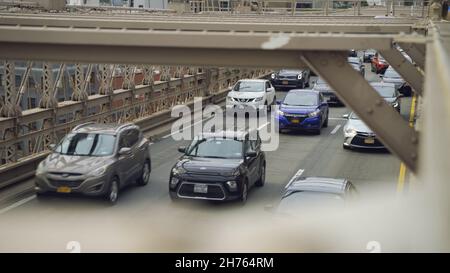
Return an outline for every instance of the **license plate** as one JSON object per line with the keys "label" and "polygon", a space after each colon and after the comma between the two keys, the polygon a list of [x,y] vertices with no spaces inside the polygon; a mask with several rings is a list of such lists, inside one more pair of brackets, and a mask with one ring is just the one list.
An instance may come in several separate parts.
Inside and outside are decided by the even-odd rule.
{"label": "license plate", "polygon": [[363,141],[367,144],[374,144],[375,143],[375,139],[373,138],[367,138]]}
{"label": "license plate", "polygon": [[57,190],[58,193],[69,193],[71,192],[71,188],[69,187],[58,187]]}
{"label": "license plate", "polygon": [[205,184],[195,184],[194,187],[194,192],[197,193],[207,193],[208,191],[208,186]]}
{"label": "license plate", "polygon": [[288,85],[290,83],[287,81],[282,81],[283,86],[284,85]]}
{"label": "license plate", "polygon": [[296,124],[300,123],[300,120],[298,119],[292,119],[291,122]]}

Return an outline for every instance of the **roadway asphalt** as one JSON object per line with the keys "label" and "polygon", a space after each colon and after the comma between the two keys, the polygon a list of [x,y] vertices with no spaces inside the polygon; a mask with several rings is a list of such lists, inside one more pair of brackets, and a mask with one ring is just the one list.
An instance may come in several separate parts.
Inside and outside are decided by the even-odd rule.
{"label": "roadway asphalt", "polygon": [[[276,204],[284,187],[296,172],[303,169],[303,176],[320,176],[344,178],[351,180],[359,191],[362,197],[375,191],[382,190],[395,194],[399,172],[400,162],[396,157],[387,152],[351,151],[342,149],[343,135],[342,128],[345,122],[341,115],[351,112],[347,107],[331,107],[329,125],[319,136],[305,133],[288,133],[280,135],[280,145],[276,151],[266,152],[267,160],[267,173],[265,186],[261,188],[253,188],[249,193],[247,205],[243,206],[232,202],[220,204],[204,201],[189,201],[172,203],[168,194],[168,184],[169,172],[180,155],[176,146],[186,145],[187,141],[176,141],[169,137],[158,139],[151,145],[152,163],[151,183],[144,187],[131,187],[123,191],[117,204],[111,208],[104,200],[92,198],[60,196],[51,196],[41,200],[30,196],[6,207],[0,207],[0,251],[50,251],[67,252],[66,246],[69,241],[79,241],[84,251],[207,251],[214,249],[223,250],[212,242],[217,242],[217,228],[205,231],[204,227],[225,217],[233,219],[266,219],[269,226],[271,214],[267,212],[269,207]],[[401,103],[403,116],[407,117],[409,113],[410,98],[404,98]],[[373,80],[379,79],[368,70],[366,77]],[[287,92],[279,91],[276,96],[281,99]],[[185,230],[182,235],[179,231],[180,227]],[[200,223],[203,229],[196,229]],[[173,228],[178,231],[171,235]],[[245,251],[245,247],[236,249]],[[233,238],[221,238],[227,240]]]}

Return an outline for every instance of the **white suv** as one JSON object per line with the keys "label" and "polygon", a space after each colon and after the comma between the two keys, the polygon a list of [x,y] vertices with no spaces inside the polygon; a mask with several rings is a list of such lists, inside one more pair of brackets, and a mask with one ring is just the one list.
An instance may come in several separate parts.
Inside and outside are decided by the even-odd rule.
{"label": "white suv", "polygon": [[268,112],[271,110],[271,106],[276,104],[275,89],[268,80],[260,79],[244,79],[238,81],[227,95],[227,108],[240,108],[253,107],[257,109],[262,109],[266,104]]}

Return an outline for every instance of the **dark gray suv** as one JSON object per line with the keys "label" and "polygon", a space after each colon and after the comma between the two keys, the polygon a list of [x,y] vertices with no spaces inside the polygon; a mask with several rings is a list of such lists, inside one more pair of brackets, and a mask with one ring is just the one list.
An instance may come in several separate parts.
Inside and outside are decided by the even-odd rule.
{"label": "dark gray suv", "polygon": [[79,193],[91,196],[105,196],[110,203],[116,203],[120,189],[129,184],[136,181],[138,185],[146,185],[149,181],[151,169],[151,162],[148,139],[144,137],[139,127],[131,123],[121,125],[113,124],[106,124],[86,123],[77,126],[68,134],[64,137],[58,145],[51,145],[52,153],[40,163],[36,171],[35,180],[35,189],[38,196],[51,192],[66,194],[71,193]]}

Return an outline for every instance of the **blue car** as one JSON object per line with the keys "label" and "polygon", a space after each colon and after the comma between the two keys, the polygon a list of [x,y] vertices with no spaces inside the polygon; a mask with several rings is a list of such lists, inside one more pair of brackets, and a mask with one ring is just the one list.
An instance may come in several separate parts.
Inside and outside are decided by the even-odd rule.
{"label": "blue car", "polygon": [[280,107],[277,114],[277,118],[280,133],[286,129],[314,131],[316,134],[320,134],[322,127],[327,127],[328,125],[329,107],[322,93],[314,90],[306,89],[296,89],[288,92],[284,100],[279,103]]}

